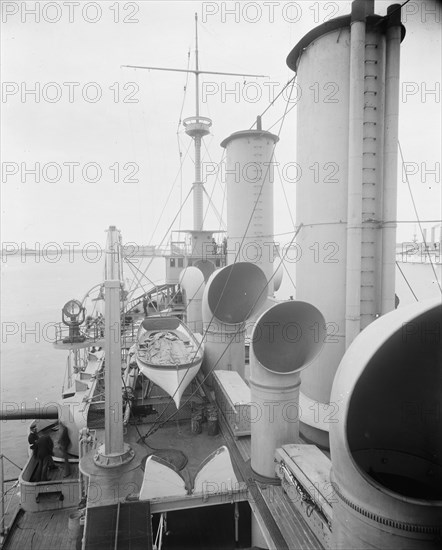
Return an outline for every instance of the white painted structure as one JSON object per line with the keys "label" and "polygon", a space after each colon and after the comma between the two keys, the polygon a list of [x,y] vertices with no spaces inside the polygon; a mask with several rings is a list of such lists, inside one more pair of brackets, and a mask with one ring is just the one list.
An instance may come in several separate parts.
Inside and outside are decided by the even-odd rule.
{"label": "white painted structure", "polygon": [[334,375],[345,350],[359,333],[380,315],[394,309],[394,277],[396,218],[396,187],[399,48],[401,37],[400,10],[385,23],[379,24],[381,17],[373,15],[373,2],[353,2],[352,15],[331,20],[310,32],[301,40],[288,57],[288,65],[297,72],[297,83],[304,92],[298,107],[297,146],[297,161],[302,170],[302,179],[297,184],[296,221],[302,226],[297,240],[303,254],[297,265],[297,299],[309,302],[318,307],[325,317],[328,335],[322,353],[302,376],[301,403],[303,414],[301,430],[308,439],[324,446],[328,445],[328,425],[324,418],[318,418],[318,411],[327,410]]}
{"label": "white painted structure", "polygon": [[431,300],[400,308],[376,320],[357,337],[347,351],[339,367],[333,385],[331,399],[336,405],[334,420],[330,425],[330,444],[332,464],[331,480],[333,488],[333,548],[426,549],[440,548],[440,526],[442,522],[442,439],[440,435],[441,326],[442,308],[439,300]]}
{"label": "white painted structure", "polygon": [[250,364],[251,368],[250,377],[251,399],[250,407],[251,433],[251,466],[254,472],[261,476],[275,478],[274,452],[277,448],[284,444],[298,442],[299,434],[299,420],[302,415],[299,406],[300,371],[306,367],[322,349],[325,331],[321,329],[318,335],[310,328],[316,324],[319,328],[324,326],[324,318],[318,309],[305,302],[287,301],[274,305],[260,316],[254,328],[252,336]]}
{"label": "white painted structure", "polygon": [[243,379],[245,374],[245,335],[247,328],[246,322],[264,305],[267,297],[266,279],[261,269],[252,263],[238,262],[214,272],[207,283],[204,291],[202,308],[205,350],[202,370],[210,383],[212,370],[235,370]]}
{"label": "white painted structure", "polygon": [[[220,144],[226,149],[227,209],[228,254],[227,259],[228,265],[237,262],[250,262],[260,267],[266,276],[268,283],[273,277],[274,244],[273,239],[274,232],[273,209],[274,164],[273,155],[275,145],[280,138],[268,132],[258,129],[235,132]],[[273,295],[274,286],[273,281],[268,286],[267,294]]]}

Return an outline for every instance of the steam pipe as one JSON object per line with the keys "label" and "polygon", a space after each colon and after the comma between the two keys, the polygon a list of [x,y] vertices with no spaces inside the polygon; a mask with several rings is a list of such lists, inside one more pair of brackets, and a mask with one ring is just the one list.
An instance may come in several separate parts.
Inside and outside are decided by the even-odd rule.
{"label": "steam pipe", "polygon": [[386,68],[385,91],[384,162],[383,226],[382,235],[382,282],[381,313],[384,314],[395,309],[395,262],[396,228],[397,204],[397,160],[398,138],[399,102],[399,84],[401,28],[400,13],[400,5],[390,5],[387,10],[388,19],[386,37]]}
{"label": "steam pipe", "polygon": [[206,285],[203,296],[202,315],[205,340],[205,348],[203,370],[207,376],[212,370],[236,370],[244,379],[245,361],[245,336],[247,319],[265,303],[267,296],[267,280],[262,270],[254,264],[245,262],[237,262],[214,272],[209,279]]}
{"label": "steam pipe", "polygon": [[363,128],[364,106],[365,42],[365,18],[364,1],[358,0],[352,3],[350,42],[350,72],[349,77],[351,84],[349,91],[349,123],[348,146],[348,196],[347,219],[347,253],[346,276],[346,348],[360,331],[361,273],[362,261],[361,256],[362,220]]}
{"label": "steam pipe", "polygon": [[179,281],[181,288],[185,291],[186,305],[186,311],[187,315],[186,319],[186,323],[192,331],[202,334],[203,330],[202,313],[202,299],[205,285],[202,271],[196,267],[192,266],[185,268],[180,274]]}
{"label": "steam pipe", "polygon": [[274,305],[260,316],[253,330],[250,356],[251,420],[251,467],[256,474],[268,478],[275,478],[274,451],[283,444],[296,443],[299,437],[299,419],[301,415],[299,404],[300,371],[305,368],[321,351],[325,337],[325,321],[319,310],[307,302],[289,301]]}

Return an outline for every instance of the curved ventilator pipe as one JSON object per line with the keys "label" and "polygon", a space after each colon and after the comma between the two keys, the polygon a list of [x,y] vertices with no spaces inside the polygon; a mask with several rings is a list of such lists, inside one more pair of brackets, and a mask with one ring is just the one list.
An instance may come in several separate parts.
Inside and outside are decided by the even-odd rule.
{"label": "curved ventilator pipe", "polygon": [[334,489],[333,524],[334,548],[440,549],[442,537],[442,450],[441,423],[442,397],[442,307],[440,303],[426,302],[398,309],[379,318],[356,337],[341,361],[332,388],[331,399],[335,412],[330,428],[332,471],[331,477]]}
{"label": "curved ventilator pipe", "polygon": [[276,304],[260,316],[253,331],[250,356],[251,420],[251,466],[255,473],[268,478],[275,478],[274,451],[283,444],[298,442],[299,434],[299,420],[302,414],[299,408],[300,371],[305,368],[321,352],[326,334],[324,318],[318,309],[306,302],[290,301]]}
{"label": "curved ventilator pipe", "polygon": [[279,263],[277,265],[274,269],[273,283],[273,287],[274,293],[278,291],[281,285],[283,277],[283,271],[282,262],[278,258],[275,260]]}
{"label": "curved ventilator pipe", "polygon": [[204,280],[204,276],[200,269],[193,266],[189,266],[180,273],[179,284],[185,293],[186,307],[186,324],[193,332],[202,333],[202,299],[205,285]]}
{"label": "curved ventilator pipe", "polygon": [[203,324],[205,339],[205,353],[203,367],[206,376],[215,369],[236,370],[244,379],[245,355],[245,340],[246,322],[249,317],[265,303],[267,296],[267,280],[262,270],[252,263],[239,262],[220,269],[212,274],[205,288],[203,298]]}

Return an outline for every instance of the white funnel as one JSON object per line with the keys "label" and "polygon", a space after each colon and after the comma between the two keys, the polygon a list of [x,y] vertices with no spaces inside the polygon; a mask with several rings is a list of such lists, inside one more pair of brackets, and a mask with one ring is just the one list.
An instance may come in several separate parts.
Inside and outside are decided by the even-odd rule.
{"label": "white funnel", "polygon": [[206,285],[203,297],[203,324],[205,339],[205,350],[203,368],[204,373],[208,375],[214,370],[236,370],[244,379],[245,355],[245,322],[259,308],[263,305],[267,297],[267,280],[261,269],[254,264],[240,262],[225,267],[213,273]]}
{"label": "white funnel", "polygon": [[334,376],[347,347],[357,334],[382,314],[394,309],[396,207],[397,165],[397,117],[399,105],[399,45],[405,31],[400,23],[400,7],[390,5],[388,19],[373,14],[374,1],[357,1],[352,3],[352,14],[332,19],[314,29],[302,38],[289,55],[287,63],[297,74],[297,84],[303,91],[316,89],[331,95],[319,98],[313,93],[303,93],[297,108],[297,141],[296,161],[303,171],[296,185],[296,220],[303,225],[296,240],[302,252],[296,266],[296,298],[316,305],[324,315],[329,335],[322,354],[302,376],[301,402],[306,412],[300,425],[303,437],[322,446],[328,446],[328,417],[331,412],[330,394]]}
{"label": "white funnel", "polygon": [[[274,232],[273,203],[274,170],[274,148],[279,139],[276,135],[260,129],[235,132],[220,144],[226,148],[227,217],[228,249],[228,264],[236,261],[254,263],[262,269],[268,281],[271,281],[273,274],[273,263],[275,254],[273,238]],[[268,295],[273,295],[273,285],[269,284],[267,291]]]}
{"label": "white funnel", "polygon": [[299,406],[300,371],[306,367],[321,351],[325,337],[325,323],[322,314],[313,306],[305,302],[290,301],[277,304],[261,315],[256,324],[252,336],[250,364],[251,368],[250,382],[251,392],[251,465],[253,470],[262,477],[275,478],[274,451],[283,444],[296,443],[299,435],[299,419],[302,415]]}
{"label": "white funnel", "polygon": [[186,268],[180,273],[179,282],[181,287],[185,293],[186,317],[186,324],[192,331],[202,334],[202,298],[205,284],[204,281],[204,276],[201,270],[196,267],[191,266]]}

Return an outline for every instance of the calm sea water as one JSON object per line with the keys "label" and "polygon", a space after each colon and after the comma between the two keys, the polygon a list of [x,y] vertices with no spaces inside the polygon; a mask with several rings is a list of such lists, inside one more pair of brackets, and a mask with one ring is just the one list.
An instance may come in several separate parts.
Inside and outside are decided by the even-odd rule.
{"label": "calm sea water", "polygon": [[[21,406],[32,407],[55,401],[59,398],[66,368],[66,353],[55,349],[52,344],[55,332],[53,324],[61,322],[61,311],[64,304],[72,298],[82,299],[91,287],[103,281],[104,261],[93,262],[79,254],[70,257],[66,254],[54,262],[48,261],[51,257],[25,256],[10,256],[1,265],[1,316],[2,332],[0,381],[2,406],[10,408]],[[27,431],[30,420],[17,421],[0,421],[2,453],[22,467],[27,457]],[[150,277],[155,283],[164,279],[164,259],[155,258],[149,270]],[[139,270],[143,270],[150,259],[134,259]],[[128,269],[124,276],[130,280],[134,276]],[[17,473],[7,465],[7,475]],[[146,287],[150,286],[148,282],[144,281]]]}
{"label": "calm sea water", "polygon": [[[1,266],[2,280],[1,303],[2,338],[1,373],[1,400],[3,405],[32,407],[37,403],[45,404],[58,399],[65,374],[66,356],[64,352],[55,350],[52,345],[54,330],[51,325],[61,321],[61,308],[71,298],[82,299],[89,288],[103,280],[103,261],[93,262],[76,253],[71,260],[67,254],[55,262],[33,256],[10,257]],[[0,421],[2,452],[19,465],[23,465],[27,455],[27,428],[30,421]],[[401,264],[403,270],[419,300],[441,296],[429,264]],[[290,276],[285,272],[278,298],[285,299],[296,293],[292,285],[295,279],[294,266],[289,264]],[[416,301],[399,271],[397,277],[397,293],[401,300],[400,307]],[[164,276],[164,259],[156,258],[150,267],[149,276],[155,282],[160,282]],[[148,259],[139,259],[137,266],[141,271],[147,266]],[[128,270],[124,275],[132,280],[133,274]],[[16,473],[8,467],[6,473]]]}

